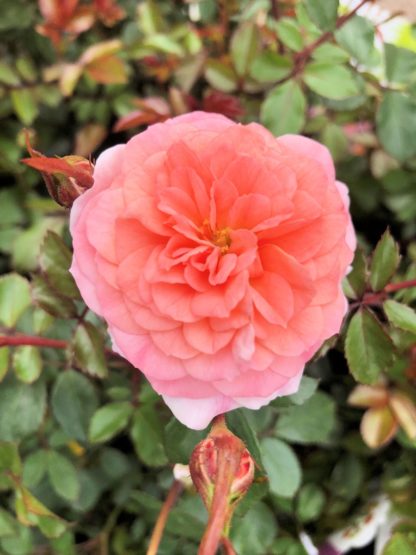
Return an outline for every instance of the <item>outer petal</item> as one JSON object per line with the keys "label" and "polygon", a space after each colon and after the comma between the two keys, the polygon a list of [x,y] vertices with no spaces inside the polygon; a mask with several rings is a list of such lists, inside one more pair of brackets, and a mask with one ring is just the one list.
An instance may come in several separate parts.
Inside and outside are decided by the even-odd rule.
{"label": "outer petal", "polygon": [[319,162],[324,168],[330,181],[333,182],[335,179],[335,169],[332,157],[328,149],[323,145],[309,138],[298,135],[287,134],[279,137],[277,140],[279,145],[295,154],[305,156],[313,159]]}
{"label": "outer petal", "polygon": [[190,428],[198,430],[206,428],[214,417],[218,415],[238,407],[238,404],[232,399],[222,395],[201,399],[192,399],[162,395],[164,400],[171,410],[177,419]]}

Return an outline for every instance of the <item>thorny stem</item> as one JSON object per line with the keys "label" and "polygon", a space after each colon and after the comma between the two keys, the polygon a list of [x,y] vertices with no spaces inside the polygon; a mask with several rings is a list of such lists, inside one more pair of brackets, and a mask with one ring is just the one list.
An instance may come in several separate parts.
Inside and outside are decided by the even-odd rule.
{"label": "thorny stem", "polygon": [[183,486],[180,482],[175,480],[172,485],[165,501],[158,516],[155,526],[153,530],[150,542],[146,555],[156,555],[160,544],[165,526],[170,512],[182,490]]}
{"label": "thorny stem", "polygon": [[[295,57],[295,64],[293,70],[287,75],[274,83],[274,86],[281,84],[291,79],[299,74],[303,69],[305,64],[313,52],[321,45],[329,40],[333,37],[333,31],[328,31],[324,33],[315,41],[298,53]],[[374,0],[363,0],[350,12],[342,16],[337,20],[335,28],[337,30],[343,26],[348,20],[352,18],[361,7],[368,2]]]}
{"label": "thorny stem", "polygon": [[370,294],[365,294],[362,299],[356,302],[350,304],[350,309],[353,309],[363,305],[378,305],[382,303],[387,298],[389,293],[392,293],[408,288],[416,287],[416,279],[395,283],[391,283],[386,285],[384,289],[376,293]]}

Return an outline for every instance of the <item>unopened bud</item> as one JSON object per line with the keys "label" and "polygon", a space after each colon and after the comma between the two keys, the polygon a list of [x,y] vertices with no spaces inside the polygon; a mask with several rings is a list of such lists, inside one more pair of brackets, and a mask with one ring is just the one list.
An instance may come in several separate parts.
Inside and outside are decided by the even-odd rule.
{"label": "unopened bud", "polygon": [[89,160],[83,157],[71,155],[60,158],[51,158],[44,156],[32,148],[27,141],[27,147],[31,157],[22,160],[23,163],[41,172],[50,196],[60,205],[70,208],[75,200],[79,196],[93,185],[93,172],[94,166]]}
{"label": "unopened bud", "polygon": [[[242,441],[229,430],[222,421],[214,425],[208,437],[200,442],[193,451],[190,462],[190,468],[192,479],[208,510],[210,510],[216,486],[229,489],[226,493],[229,504],[235,504],[242,498],[249,488],[253,480],[254,474],[254,462],[249,452]],[[224,481],[220,473],[225,473],[226,477]]]}

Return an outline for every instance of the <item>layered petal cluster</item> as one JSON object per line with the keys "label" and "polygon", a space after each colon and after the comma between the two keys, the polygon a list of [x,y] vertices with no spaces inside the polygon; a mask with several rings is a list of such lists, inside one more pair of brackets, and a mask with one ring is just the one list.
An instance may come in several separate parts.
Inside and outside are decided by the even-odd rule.
{"label": "layered petal cluster", "polygon": [[347,307],[340,285],[354,254],[355,238],[349,214],[347,188],[335,180],[334,166],[328,150],[315,141],[299,136],[274,137],[259,124],[241,125],[216,114],[194,112],[152,126],[126,143],[107,150],[96,161],[93,187],[75,201],[70,215],[74,249],[72,273],[88,306],[106,320],[115,350],[142,371],[179,420],[196,429],[205,427],[215,415],[239,407],[258,408],[277,396],[296,392],[305,364],[327,338],[338,332]]}

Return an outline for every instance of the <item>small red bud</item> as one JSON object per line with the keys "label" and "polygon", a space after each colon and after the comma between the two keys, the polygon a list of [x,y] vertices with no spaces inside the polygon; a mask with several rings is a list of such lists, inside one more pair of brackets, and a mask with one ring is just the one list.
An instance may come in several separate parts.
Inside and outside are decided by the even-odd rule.
{"label": "small red bud", "polygon": [[47,157],[32,148],[27,137],[27,148],[31,157],[22,160],[23,163],[39,171],[42,175],[49,193],[52,198],[60,205],[70,208],[75,200],[79,196],[93,185],[93,173],[94,165],[87,159],[80,156],[71,155],[60,158],[53,158]]}
{"label": "small red bud", "polygon": [[242,499],[252,483],[254,475],[254,462],[243,442],[226,427],[225,420],[222,415],[216,419],[209,435],[196,446],[191,456],[190,463],[190,469],[192,480],[202,499],[209,513],[209,519],[208,526],[201,544],[199,554],[214,553],[220,539],[227,536],[232,515],[236,505]]}

